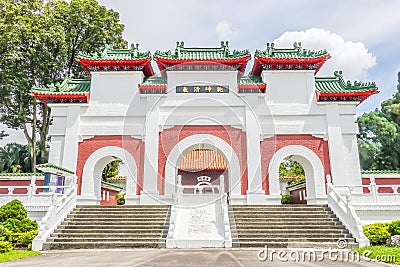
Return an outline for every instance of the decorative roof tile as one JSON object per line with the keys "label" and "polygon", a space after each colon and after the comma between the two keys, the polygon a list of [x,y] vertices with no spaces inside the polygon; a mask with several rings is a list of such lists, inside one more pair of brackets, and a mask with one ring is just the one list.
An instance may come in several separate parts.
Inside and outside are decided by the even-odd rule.
{"label": "decorative roof tile", "polygon": [[91,81],[84,79],[72,79],[71,77],[67,77],[61,84],[52,84],[47,86],[33,87],[32,90],[32,95],[37,98],[45,104],[50,103],[87,103],[89,99],[90,93],[90,89]]}
{"label": "decorative roof tile", "polygon": [[166,77],[159,77],[154,76],[150,77],[145,77],[142,84],[139,84],[139,90],[141,94],[162,94],[166,93],[167,87],[167,81]]}
{"label": "decorative roof tile", "polygon": [[[154,58],[159,67],[160,71],[169,70],[237,70],[244,72],[247,63],[251,56],[250,52],[246,50],[241,51],[235,50],[231,53],[229,49],[228,42],[221,42],[221,46],[212,48],[209,47],[205,48],[192,48],[184,47],[184,41],[178,42],[174,54],[170,50],[165,52],[159,51],[154,52]],[[193,65],[208,65],[201,68],[194,68]],[[224,67],[218,68],[218,65],[229,66],[229,68]]]}
{"label": "decorative roof tile", "polygon": [[250,74],[257,76],[261,74],[262,70],[315,70],[315,74],[320,69],[326,60],[330,58],[329,53],[325,50],[316,51],[304,49],[302,48],[301,43],[294,43],[292,48],[275,48],[274,43],[267,43],[267,48],[263,51],[257,49],[255,52],[255,59],[253,68]]}
{"label": "decorative roof tile", "polygon": [[261,76],[243,76],[238,79],[238,87],[239,93],[265,93],[266,91],[266,83],[264,83]]}
{"label": "decorative roof tile", "polygon": [[49,163],[44,163],[46,164],[42,164],[36,165],[36,167],[37,169],[42,171],[45,172],[52,169],[55,170],[71,174],[74,174],[74,172],[68,169],[61,166],[59,166],[55,164]]}
{"label": "decorative roof tile", "polygon": [[364,170],[363,169],[362,174],[400,174],[400,170]]}
{"label": "decorative roof tile", "polygon": [[27,176],[25,177],[36,176],[42,176],[45,174],[43,173],[0,173],[0,177],[23,177]]}
{"label": "decorative roof tile", "polygon": [[79,52],[77,56],[77,59],[84,59],[100,61],[107,60],[113,61],[130,60],[135,60],[146,59],[151,58],[151,54],[149,51],[145,52],[140,52],[139,50],[139,46],[137,43],[136,45],[132,44],[130,49],[113,49],[113,45],[106,45],[105,49],[101,52],[89,54],[87,53]]}
{"label": "decorative roof tile", "polygon": [[227,170],[227,164],[223,157],[217,152],[213,150],[207,149],[196,149],[187,153],[182,159],[179,166],[179,170],[190,171],[213,170]]}
{"label": "decorative roof tile", "polygon": [[103,181],[101,181],[101,188],[107,189],[113,191],[117,192],[121,192],[123,189],[123,188],[115,184]]}
{"label": "decorative roof tile", "polygon": [[128,179],[124,176],[113,176],[115,177],[109,177],[105,179],[108,181],[125,181]]}
{"label": "decorative roof tile", "polygon": [[102,52],[90,54],[80,52],[77,57],[77,61],[81,63],[84,68],[89,72],[94,71],[142,71],[147,76],[153,76],[154,74],[153,70],[150,63],[151,59],[151,52],[139,52],[139,44],[134,45],[132,44],[130,49],[113,49],[113,47],[109,45],[105,47],[105,48]]}
{"label": "decorative roof tile", "polygon": [[362,102],[371,95],[378,93],[376,84],[374,82],[366,83],[354,82],[353,84],[349,81],[345,82],[341,71],[334,71],[334,77],[315,77],[315,84],[317,97],[317,101],[357,101]]}

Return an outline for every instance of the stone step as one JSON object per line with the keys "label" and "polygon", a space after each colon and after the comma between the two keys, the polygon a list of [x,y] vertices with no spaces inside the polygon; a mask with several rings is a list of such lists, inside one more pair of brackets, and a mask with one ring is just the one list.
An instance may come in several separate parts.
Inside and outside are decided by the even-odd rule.
{"label": "stone step", "polygon": [[258,237],[244,238],[238,237],[240,243],[245,242],[256,242],[260,243],[275,242],[321,242],[321,243],[325,242],[329,242],[334,243],[338,241],[340,239],[346,240],[348,243],[356,241],[353,239],[355,238],[349,238],[325,237],[319,238],[321,237],[300,237],[296,238],[280,237]]}
{"label": "stone step", "polygon": [[125,248],[165,248],[165,241],[149,242],[150,241],[136,242],[122,242],[108,242],[107,243],[101,242],[45,242],[43,249],[46,250],[55,250],[76,249],[102,249]]}
{"label": "stone step", "polygon": [[122,233],[126,233],[142,231],[157,231],[168,230],[169,226],[167,225],[142,225],[128,226],[124,225],[122,229],[121,226],[109,226],[101,227],[97,225],[95,226],[85,225],[80,228],[76,225],[73,225],[73,227],[59,226],[55,232],[55,233],[62,232],[73,232],[84,231],[88,233],[91,232],[97,233],[98,232],[113,232],[118,231]]}
{"label": "stone step", "polygon": [[162,205],[130,205],[128,206],[79,206],[70,213],[57,228],[44,245],[43,249],[97,249],[120,248],[152,248],[165,247],[165,239],[167,235],[169,225],[170,206]]}
{"label": "stone step", "polygon": [[122,215],[119,217],[112,216],[102,217],[81,216],[72,215],[74,216],[68,215],[65,220],[84,221],[84,220],[91,221],[112,221],[133,220],[165,220],[166,216],[161,214],[150,215],[142,214],[141,215],[137,215],[131,216]]}
{"label": "stone step", "polygon": [[[264,248],[265,248],[266,245],[268,248],[325,248],[338,249],[337,244],[336,242],[297,242],[299,241],[293,242],[283,242],[285,241],[277,242],[261,242],[263,243],[255,242],[246,242],[240,241],[239,246],[242,247]],[[354,242],[349,242],[351,243],[348,243],[346,248],[358,248],[358,244]]]}
{"label": "stone step", "polygon": [[270,219],[280,219],[291,220],[300,218],[317,219],[336,218],[335,215],[331,214],[280,214],[271,214],[261,213],[259,214],[250,213],[246,214],[237,214],[235,218],[236,219],[251,219],[255,218]]}
{"label": "stone step", "polygon": [[84,208],[94,208],[106,210],[107,209],[124,209],[131,208],[150,209],[155,209],[160,208],[165,209],[169,209],[170,206],[168,205],[161,205],[152,204],[148,205],[140,204],[136,204],[131,205],[123,205],[107,206],[89,205],[77,205],[76,207],[77,209]]}
{"label": "stone step", "polygon": [[233,210],[238,209],[261,209],[259,210],[268,209],[279,209],[283,210],[287,209],[304,210],[309,210],[318,209],[322,210],[328,208],[327,206],[321,205],[233,205],[231,206]]}
{"label": "stone step", "polygon": [[82,213],[84,212],[80,212],[78,213],[71,213],[67,216],[77,218],[81,217],[85,217],[89,218],[92,217],[101,218],[105,217],[109,218],[116,217],[114,218],[126,217],[141,216],[141,217],[145,216],[149,216],[153,217],[158,216],[162,216],[166,217],[164,212],[150,212],[152,213],[146,212],[137,212],[139,213],[124,212],[102,213],[97,213],[99,212],[93,213],[88,212]]}
{"label": "stone step", "polygon": [[108,229],[110,230],[119,229],[122,227],[125,229],[146,229],[144,228],[153,229],[166,229],[169,227],[165,227],[164,224],[151,224],[137,223],[139,224],[123,225],[116,225],[118,224],[112,225],[97,225],[93,224],[83,225],[84,224],[76,225],[61,225],[56,229],[67,229],[65,228],[72,229]]}
{"label": "stone step", "polygon": [[[328,212],[321,210],[301,211],[295,210],[291,211],[285,210],[264,210],[262,211],[257,211],[256,210],[256,214],[260,214],[277,215],[287,215],[289,216],[295,214],[309,214],[320,215],[333,214],[332,210]],[[234,211],[236,215],[245,215],[254,214],[255,212],[255,211],[247,210],[242,210],[238,211]]]}
{"label": "stone step", "polygon": [[166,219],[160,220],[154,220],[148,219],[150,220],[139,220],[119,221],[113,221],[103,220],[105,221],[97,220],[99,221],[91,220],[78,220],[80,221],[72,220],[66,220],[60,225],[95,225],[96,222],[100,225],[137,225],[146,224],[157,225],[164,224],[165,220]]}
{"label": "stone step", "polygon": [[116,228],[112,229],[59,229],[53,233],[55,234],[53,235],[74,234],[99,234],[97,233],[106,234],[128,235],[133,234],[143,234],[156,233],[158,234],[162,232],[166,232],[168,229],[168,227],[159,227],[157,228],[149,227],[146,229],[137,228],[127,229]]}
{"label": "stone step", "polygon": [[139,210],[135,210],[117,211],[109,210],[111,211],[92,210],[87,210],[78,211],[80,210],[75,210],[70,213],[71,214],[75,215],[78,214],[97,214],[102,215],[111,214],[115,215],[128,214],[166,214],[170,213],[166,210],[167,211],[162,211],[154,210],[156,211]]}
{"label": "stone step", "polygon": [[240,218],[235,218],[236,223],[242,223],[240,222],[247,223],[272,223],[277,222],[286,223],[311,222],[317,223],[328,222],[337,222],[338,218],[287,218],[242,218],[238,217]]}
{"label": "stone step", "polygon": [[[338,228],[328,229],[321,229],[318,228],[314,229],[296,229],[295,232],[297,234],[307,234],[311,233],[320,234],[348,234],[348,232],[349,231]],[[266,234],[272,233],[270,234],[279,234],[281,235],[288,234],[288,230],[286,229],[241,229],[236,231],[238,232],[236,233],[245,234],[253,234],[257,235]]]}
{"label": "stone step", "polygon": [[259,233],[244,233],[240,231],[238,233],[238,238],[243,239],[256,239],[261,237],[264,238],[286,238],[290,239],[293,238],[303,238],[307,239],[312,238],[334,238],[338,240],[342,238],[352,238],[352,234],[330,233],[289,233],[285,234],[279,233],[270,233],[266,232],[261,234]]}
{"label": "stone step", "polygon": [[325,229],[344,229],[344,228],[341,224],[333,225],[321,225],[317,224],[313,225],[306,224],[300,225],[284,226],[286,225],[269,225],[267,228],[266,226],[262,224],[258,225],[248,225],[246,224],[242,225],[238,225],[237,223],[236,227],[237,231],[239,231],[243,229],[250,229],[248,230],[255,229],[266,229],[270,230],[273,229],[277,229],[289,231],[295,231],[298,229],[305,229],[314,230],[321,229],[322,226]]}
{"label": "stone step", "polygon": [[125,238],[137,237],[148,238],[158,238],[162,237],[165,233],[158,231],[154,231],[156,232],[152,232],[144,233],[146,232],[132,233],[121,233],[117,232],[111,233],[105,233],[101,232],[97,233],[89,233],[85,232],[77,233],[57,233],[53,234],[53,238],[108,238],[112,237]]}
{"label": "stone step", "polygon": [[49,238],[49,242],[92,242],[103,243],[124,242],[128,243],[137,242],[159,242],[162,238],[160,235],[159,237],[155,237],[151,238],[147,237],[126,237],[122,238],[114,237],[102,237],[94,238],[96,237],[86,238]]}

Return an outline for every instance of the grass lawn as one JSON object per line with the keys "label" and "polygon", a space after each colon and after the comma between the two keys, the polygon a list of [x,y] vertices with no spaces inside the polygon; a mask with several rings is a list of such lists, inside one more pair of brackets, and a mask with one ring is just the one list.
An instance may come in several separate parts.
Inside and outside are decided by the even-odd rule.
{"label": "grass lawn", "polygon": [[0,262],[4,262],[14,260],[32,256],[36,256],[42,254],[39,252],[24,250],[13,250],[13,251],[5,253],[1,253],[0,256]]}
{"label": "grass lawn", "polygon": [[389,263],[393,263],[400,264],[400,247],[386,246],[371,246],[369,247],[365,247],[357,249],[355,250],[357,251],[362,255],[366,257],[384,262]]}

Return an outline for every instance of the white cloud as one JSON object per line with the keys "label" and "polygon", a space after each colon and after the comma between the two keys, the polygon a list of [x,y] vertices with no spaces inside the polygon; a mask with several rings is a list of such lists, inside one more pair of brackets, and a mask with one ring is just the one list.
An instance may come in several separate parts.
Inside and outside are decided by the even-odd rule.
{"label": "white cloud", "polygon": [[239,37],[239,32],[237,29],[233,28],[231,24],[226,20],[221,20],[223,21],[218,22],[216,26],[215,30],[220,40],[231,40]]}
{"label": "white cloud", "polygon": [[346,79],[355,80],[361,80],[365,79],[367,70],[376,64],[376,57],[371,53],[368,50],[362,42],[345,41],[344,38],[339,35],[323,29],[311,28],[304,31],[286,32],[276,39],[274,41],[276,47],[290,47],[295,42],[301,42],[303,48],[314,50],[326,49],[330,53],[331,57],[325,64],[319,72],[318,76],[331,76],[335,70],[342,70]]}

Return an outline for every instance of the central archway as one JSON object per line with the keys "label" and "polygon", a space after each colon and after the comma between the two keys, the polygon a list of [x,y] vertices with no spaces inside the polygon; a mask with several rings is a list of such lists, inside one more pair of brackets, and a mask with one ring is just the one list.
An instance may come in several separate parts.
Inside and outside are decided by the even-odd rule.
{"label": "central archway", "polygon": [[282,148],[275,153],[270,162],[268,171],[269,173],[269,187],[270,195],[280,195],[279,176],[279,166],[282,161],[288,157],[298,162],[304,169],[306,179],[307,201],[308,204],[326,204],[327,202],[323,165],[320,159],[312,150],[300,145],[290,145]]}
{"label": "central archway", "polygon": [[200,145],[205,149],[209,149],[216,150],[224,159],[227,163],[228,167],[228,173],[229,177],[225,177],[225,179],[229,179],[229,192],[231,196],[237,195],[241,195],[240,166],[239,160],[235,152],[229,144],[219,137],[207,134],[197,134],[186,137],[173,147],[167,158],[165,169],[165,195],[172,195],[176,193],[176,187],[178,166],[185,154],[194,149]]}

